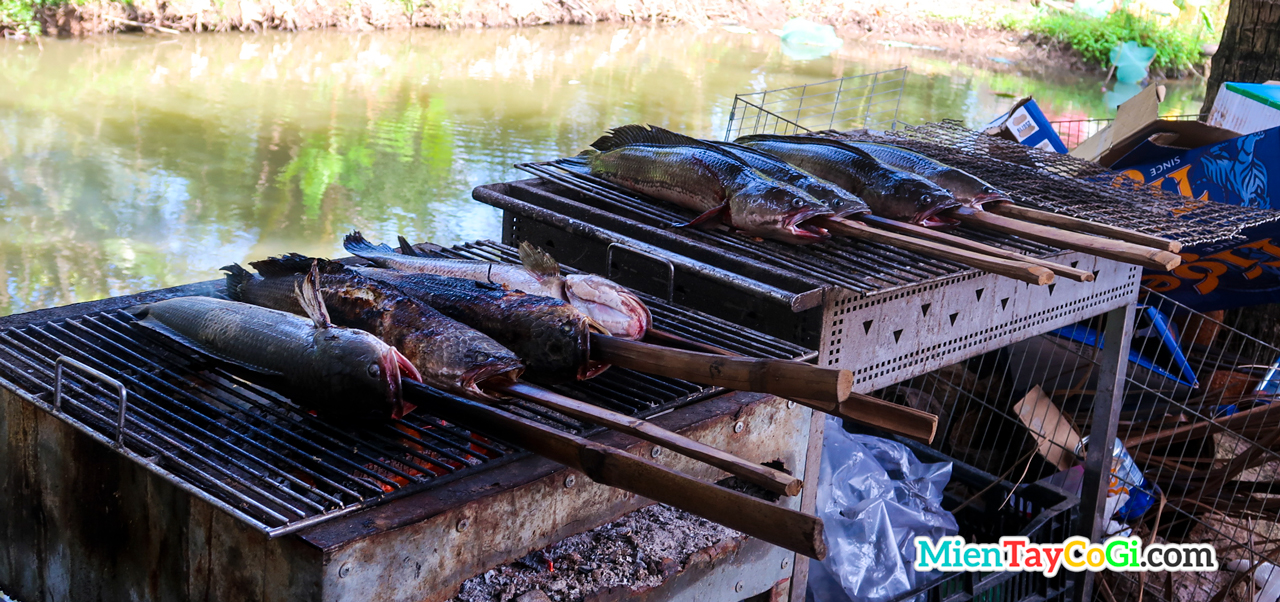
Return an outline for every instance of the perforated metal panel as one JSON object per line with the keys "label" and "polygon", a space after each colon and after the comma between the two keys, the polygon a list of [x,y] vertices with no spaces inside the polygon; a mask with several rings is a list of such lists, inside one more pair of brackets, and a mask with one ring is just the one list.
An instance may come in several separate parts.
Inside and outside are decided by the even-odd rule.
{"label": "perforated metal panel", "polygon": [[1049,286],[1035,286],[999,276],[975,272],[887,294],[863,298],[848,290],[835,291],[824,305],[823,334],[819,358],[822,365],[847,369],[855,374],[855,391],[866,393],[1131,303],[1136,299],[1142,268],[1072,252],[1064,252],[1049,259],[1094,272],[1097,280],[1088,284],[1060,279]]}

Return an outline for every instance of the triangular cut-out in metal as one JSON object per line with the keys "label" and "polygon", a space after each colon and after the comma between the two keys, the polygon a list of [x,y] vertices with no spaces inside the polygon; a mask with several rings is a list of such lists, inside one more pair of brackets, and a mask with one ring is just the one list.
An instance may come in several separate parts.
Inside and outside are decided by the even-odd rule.
{"label": "triangular cut-out in metal", "polygon": [[1073,261],[1070,263],[1070,267],[1072,268],[1076,268],[1079,262],[1080,261]]}
{"label": "triangular cut-out in metal", "polygon": [[958,317],[958,312],[949,315],[949,316],[950,323],[953,327]]}
{"label": "triangular cut-out in metal", "polygon": [[922,313],[922,317],[927,317],[928,312],[931,307],[931,303],[924,303],[921,307]]}
{"label": "triangular cut-out in metal", "polygon": [[985,289],[979,288],[981,289],[976,289],[975,293],[976,295],[977,300],[980,301]]}
{"label": "triangular cut-out in metal", "polygon": [[1002,298],[1000,301],[1002,310],[1006,309],[1009,299],[1007,296],[1006,298]]}
{"label": "triangular cut-out in metal", "polygon": [[893,333],[895,339],[895,343],[899,342],[900,340],[901,334],[902,334],[904,330],[902,329],[898,329],[900,330],[895,330]]}
{"label": "triangular cut-out in metal", "polygon": [[874,321],[875,320],[868,320],[863,322],[864,334],[870,333],[869,332],[869,331]]}
{"label": "triangular cut-out in metal", "polygon": [[1056,286],[1057,286],[1056,283],[1052,283],[1047,285],[1047,290],[1050,296],[1052,295]]}

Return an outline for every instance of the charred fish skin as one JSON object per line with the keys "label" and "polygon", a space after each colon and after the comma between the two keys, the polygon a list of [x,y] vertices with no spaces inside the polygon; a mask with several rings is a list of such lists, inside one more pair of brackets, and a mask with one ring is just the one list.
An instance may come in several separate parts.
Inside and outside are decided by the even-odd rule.
{"label": "charred fish skin", "polygon": [[864,151],[836,141],[816,138],[768,135],[753,135],[736,139],[736,143],[773,155],[802,170],[840,186],[864,199],[877,216],[925,225],[938,213],[961,205],[951,193],[922,177],[884,165]]}
{"label": "charred fish skin", "polygon": [[748,235],[796,244],[808,244],[826,240],[830,235],[820,228],[805,224],[808,220],[833,215],[831,209],[799,188],[773,179],[749,166],[732,154],[710,143],[652,126],[628,125],[615,128],[592,144],[595,152],[588,151],[575,160],[586,163],[592,175],[701,214],[688,225],[696,225],[715,218]]}
{"label": "charred fish skin", "polygon": [[592,377],[607,367],[590,361],[590,335],[593,329],[586,317],[565,302],[547,297],[507,290],[497,285],[420,273],[407,273],[375,268],[354,268],[363,276],[389,284],[452,318],[484,333],[514,351],[523,361],[526,367],[525,377],[532,382],[549,385],[565,383]]}
{"label": "charred fish skin", "polygon": [[400,361],[393,349],[369,333],[345,328],[318,328],[312,320],[288,313],[243,303],[205,297],[179,297],[129,309],[141,325],[205,350],[215,357],[257,372],[281,377],[287,383],[297,402],[325,417],[340,420],[379,420],[403,410],[403,400],[399,397]]}
{"label": "charred fish skin", "polygon": [[827,205],[834,213],[833,217],[845,217],[871,213],[870,208],[863,199],[845,189],[803,171],[776,157],[748,147],[728,142],[709,141],[713,144],[733,154],[752,168],[776,180],[795,186]]}
{"label": "charred fish skin", "polygon": [[[424,383],[465,397],[487,399],[492,397],[481,389],[481,384],[491,379],[513,382],[521,373],[523,365],[515,354],[489,337],[446,316],[391,286],[365,278],[339,263],[320,260],[320,289],[325,305],[337,323],[371,332],[401,351],[422,376]],[[302,309],[289,293],[302,276],[301,272],[313,259],[297,255],[287,256],[251,263],[263,277],[255,276],[240,266],[227,266],[227,294],[231,298],[284,311],[296,312]]]}
{"label": "charred fish skin", "polygon": [[858,141],[843,141],[844,143],[864,151],[879,161],[894,168],[924,177],[952,193],[955,198],[968,206],[976,208],[987,202],[1010,200],[1006,193],[975,176],[962,170],[934,160],[924,155],[899,147],[887,144]]}

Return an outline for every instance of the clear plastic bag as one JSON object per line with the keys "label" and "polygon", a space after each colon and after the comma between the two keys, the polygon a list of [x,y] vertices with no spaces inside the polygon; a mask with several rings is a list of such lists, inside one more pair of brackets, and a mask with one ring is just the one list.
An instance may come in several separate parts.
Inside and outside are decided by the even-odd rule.
{"label": "clear plastic bag", "polygon": [[846,433],[837,419],[828,418],[815,513],[824,521],[828,557],[811,565],[809,597],[817,602],[883,602],[940,577],[938,572],[916,573],[913,567],[916,553],[914,538],[921,535],[936,539],[957,534],[958,526],[953,516],[941,507],[943,491],[950,479],[951,463],[924,464],[900,443],[876,437]]}

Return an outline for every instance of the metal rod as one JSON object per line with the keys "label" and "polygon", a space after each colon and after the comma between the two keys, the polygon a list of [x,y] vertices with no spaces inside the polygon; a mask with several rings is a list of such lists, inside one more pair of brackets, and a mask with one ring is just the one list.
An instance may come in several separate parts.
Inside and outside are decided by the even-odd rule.
{"label": "metal rod", "polygon": [[124,429],[126,420],[128,391],[121,382],[97,370],[64,355],[60,355],[55,362],[55,389],[53,405],[56,410],[61,411],[62,387],[64,366],[69,365],[78,369],[87,374],[115,387],[118,393],[119,411],[118,409],[116,444],[117,448],[124,449]]}

